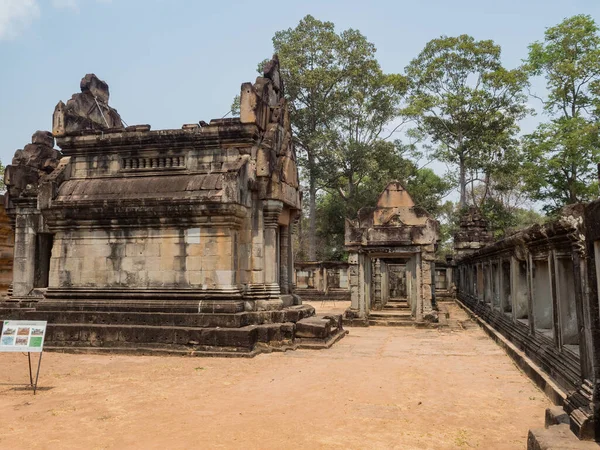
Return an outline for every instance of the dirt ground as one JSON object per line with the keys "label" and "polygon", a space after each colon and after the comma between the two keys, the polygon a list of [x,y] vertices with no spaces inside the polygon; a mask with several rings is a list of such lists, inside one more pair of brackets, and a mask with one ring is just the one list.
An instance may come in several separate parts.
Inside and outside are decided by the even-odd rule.
{"label": "dirt ground", "polygon": [[[475,325],[459,331],[386,327],[350,328],[350,334],[329,350],[304,350],[260,355],[253,359],[122,356],[44,353],[37,396],[23,386],[28,377],[26,357],[21,354],[0,353],[0,449],[241,448],[245,449],[320,448],[393,449],[524,449],[528,428],[543,426],[545,410],[551,403],[515,366],[504,352]],[[466,319],[463,312],[451,306],[453,318]],[[336,309],[343,310],[347,305],[337,301]]]}

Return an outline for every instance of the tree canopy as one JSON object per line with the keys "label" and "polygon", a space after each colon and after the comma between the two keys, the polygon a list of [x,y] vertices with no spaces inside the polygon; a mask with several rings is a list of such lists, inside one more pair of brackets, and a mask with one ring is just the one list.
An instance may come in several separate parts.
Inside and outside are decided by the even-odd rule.
{"label": "tree canopy", "polygon": [[461,207],[467,204],[467,188],[476,182],[489,183],[496,170],[501,170],[502,163],[508,156],[516,151],[515,138],[519,130],[517,122],[527,114],[526,97],[523,91],[527,82],[527,75],[519,69],[507,70],[500,64],[501,48],[490,40],[477,41],[467,34],[454,37],[441,37],[430,41],[421,52],[405,69],[410,80],[409,101],[405,114],[415,120],[418,131],[429,144],[433,151],[433,157],[458,167],[458,183]]}
{"label": "tree canopy", "polygon": [[600,39],[597,26],[591,17],[586,15],[578,15],[566,19],[559,24],[546,30],[544,40],[530,45],[526,68],[532,76],[542,76],[546,82],[546,96],[537,98],[542,101],[545,113],[550,117],[550,121],[541,123],[535,131],[524,138],[523,146],[526,157],[525,170],[528,190],[533,199],[544,202],[546,211],[553,212],[564,205],[590,200],[598,195],[596,164],[600,155],[598,137],[598,108],[600,97]]}
{"label": "tree canopy", "polygon": [[[442,225],[443,251],[448,251],[448,242],[463,208],[476,205],[487,218],[496,237],[502,237],[514,229],[545,220],[536,207],[552,213],[564,205],[598,197],[596,165],[599,159],[600,79],[600,37],[594,19],[585,15],[573,16],[546,30],[543,40],[529,45],[529,55],[521,67],[507,68],[502,63],[500,46],[491,40],[477,40],[469,35],[443,36],[430,40],[402,73],[385,73],[377,60],[375,46],[355,28],[338,32],[332,22],[322,22],[309,15],[293,28],[274,33],[273,47],[279,57],[291,114],[302,179],[307,191],[306,217],[301,220],[300,256],[304,259],[344,259],[344,218],[355,216],[359,208],[374,205],[382,189],[392,180],[400,181],[418,204],[439,219]],[[522,137],[520,122],[532,112],[527,93],[533,79],[544,79],[546,88],[542,95],[529,94],[542,102],[544,117],[535,131]],[[442,177],[421,163],[425,160],[444,162],[450,169]],[[447,201],[446,195],[455,187],[460,195],[457,202]]]}

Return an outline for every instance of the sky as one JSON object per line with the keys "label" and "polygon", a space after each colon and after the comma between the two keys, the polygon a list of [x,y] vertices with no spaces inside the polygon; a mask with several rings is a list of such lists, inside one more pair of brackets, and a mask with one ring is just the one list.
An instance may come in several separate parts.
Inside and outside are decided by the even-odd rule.
{"label": "sky", "polygon": [[[444,35],[470,34],[477,39],[492,39],[502,47],[502,59],[507,68],[517,67],[526,56],[529,43],[543,39],[544,30],[575,14],[589,14],[600,24],[600,0],[369,0],[314,0],[269,2],[237,0],[217,1],[185,0],[0,0],[0,161],[9,165],[15,151],[28,143],[36,130],[50,130],[53,110],[59,100],[66,101],[79,90],[79,82],[86,73],[94,73],[110,85],[110,105],[117,109],[127,124],[151,124],[153,129],[180,128],[183,124],[219,118],[226,114],[242,83],[255,80],[257,63],[271,56],[273,51],[271,38],[276,31],[293,27],[307,14],[335,24],[338,31],[350,28],[359,29],[377,48],[377,57],[385,73],[400,73],[431,39]],[[527,119],[521,127],[530,132],[541,117]],[[434,169],[441,174],[445,167],[434,164]]]}

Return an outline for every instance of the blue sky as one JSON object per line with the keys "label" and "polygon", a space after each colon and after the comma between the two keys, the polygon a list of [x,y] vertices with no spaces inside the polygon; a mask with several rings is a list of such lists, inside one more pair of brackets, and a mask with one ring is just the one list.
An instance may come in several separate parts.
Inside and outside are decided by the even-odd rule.
{"label": "blue sky", "polygon": [[[51,128],[51,117],[56,103],[79,91],[79,81],[87,73],[93,72],[110,85],[111,103],[129,125],[148,123],[155,129],[180,128],[182,124],[220,117],[226,114],[243,81],[254,81],[256,64],[272,54],[271,39],[275,31],[295,26],[304,15],[311,14],[321,20],[333,21],[338,29],[357,28],[376,46],[378,58],[385,72],[400,72],[430,39],[443,35],[471,34],[478,39],[492,39],[502,46],[505,66],[514,67],[526,56],[528,44],[543,37],[545,28],[559,23],[565,17],[581,13],[589,14],[600,23],[600,0],[445,0],[411,1],[362,0],[274,2],[234,0],[221,1],[147,0],[0,0],[0,160],[9,165],[15,150],[28,143],[34,130]],[[523,123],[523,129],[531,129],[539,119],[532,118]]]}

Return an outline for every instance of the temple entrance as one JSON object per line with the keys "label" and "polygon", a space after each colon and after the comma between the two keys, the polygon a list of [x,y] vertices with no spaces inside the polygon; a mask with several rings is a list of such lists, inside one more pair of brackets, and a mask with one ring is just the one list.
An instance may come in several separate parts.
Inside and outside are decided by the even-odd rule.
{"label": "temple entrance", "polygon": [[35,246],[34,279],[33,288],[47,288],[49,284],[50,261],[52,252],[53,240],[53,235],[46,233],[38,233],[36,236]]}
{"label": "temple entrance", "polygon": [[419,322],[439,320],[433,307],[435,284],[435,250],[438,240],[437,223],[427,212],[415,206],[410,196],[399,182],[390,182],[379,198],[376,208],[361,209],[354,220],[346,220],[345,245],[349,253],[349,266],[351,293],[351,306],[346,312],[346,318],[358,323],[394,325],[413,320]]}
{"label": "temple entrance", "polygon": [[388,294],[390,299],[406,299],[407,295],[406,276],[406,263],[402,264],[388,264]]}

